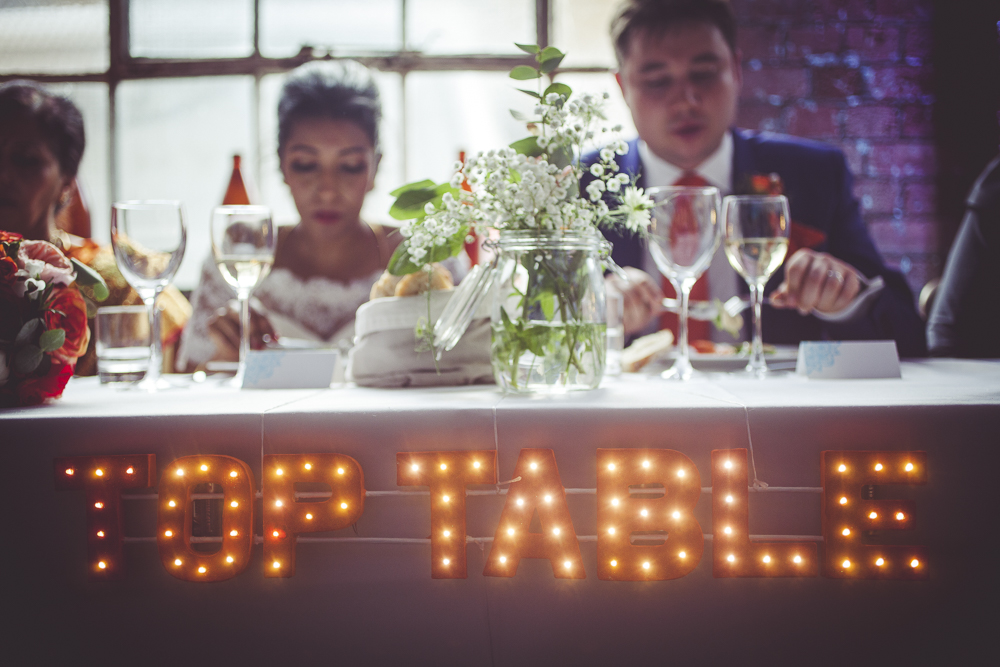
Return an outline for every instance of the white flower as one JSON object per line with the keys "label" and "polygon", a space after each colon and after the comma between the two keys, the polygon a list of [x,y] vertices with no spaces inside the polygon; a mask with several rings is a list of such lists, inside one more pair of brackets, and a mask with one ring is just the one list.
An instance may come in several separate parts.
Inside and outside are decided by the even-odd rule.
{"label": "white flower", "polygon": [[621,188],[621,182],[616,178],[612,178],[607,181],[606,187],[609,192],[618,192]]}
{"label": "white flower", "polygon": [[606,162],[610,162],[614,160],[614,151],[610,148],[605,148],[601,149],[600,154],[601,159]]}
{"label": "white flower", "polygon": [[595,177],[599,178],[604,174],[604,170],[603,166],[599,163],[594,163],[590,168],[590,173]]}
{"label": "white flower", "polygon": [[430,215],[434,214],[436,210],[435,205],[431,202],[426,202],[424,209],[425,214]]}
{"label": "white flower", "polygon": [[459,171],[454,174],[450,182],[451,187],[460,188],[464,179],[463,174]]}
{"label": "white flower", "polygon": [[627,174],[621,173],[614,177],[623,185],[630,183],[630,178]]}

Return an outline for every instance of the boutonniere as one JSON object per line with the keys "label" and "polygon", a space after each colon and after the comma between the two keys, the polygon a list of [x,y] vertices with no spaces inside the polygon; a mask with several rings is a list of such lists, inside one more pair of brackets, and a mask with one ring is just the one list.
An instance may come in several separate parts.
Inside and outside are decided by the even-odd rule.
{"label": "boutonniere", "polygon": [[[748,195],[785,195],[783,182],[779,174],[773,172],[768,174],[747,174],[738,185],[734,194]],[[793,220],[790,227],[788,257],[792,256],[796,251],[802,248],[814,249],[825,243],[827,237],[824,232],[794,220],[794,211],[791,211]]]}

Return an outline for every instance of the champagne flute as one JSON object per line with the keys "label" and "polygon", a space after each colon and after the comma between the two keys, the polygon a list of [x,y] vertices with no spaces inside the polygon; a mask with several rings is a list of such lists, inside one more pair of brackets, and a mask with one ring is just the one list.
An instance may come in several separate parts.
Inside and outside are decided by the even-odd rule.
{"label": "champagne flute", "polygon": [[233,386],[242,387],[250,345],[250,330],[249,301],[251,292],[268,274],[273,263],[276,249],[276,237],[270,210],[266,207],[253,205],[233,205],[214,208],[211,224],[211,235],[213,255],[222,277],[236,292],[240,304],[241,326],[241,338],[238,371],[232,382]]}
{"label": "champagne flute", "polygon": [[787,197],[781,195],[747,195],[743,196],[726,196],[723,205],[723,224],[725,232],[725,251],[729,262],[749,285],[753,318],[753,335],[750,358],[745,371],[757,377],[764,377],[768,371],[763,356],[761,314],[764,287],[771,276],[783,262],[787,254],[790,219]]}
{"label": "champagne flute", "polygon": [[671,283],[680,297],[681,303],[678,331],[678,356],[672,367],[663,373],[664,378],[687,380],[693,375],[688,345],[688,307],[690,291],[697,280],[708,267],[719,245],[721,236],[719,222],[720,191],[715,187],[668,186],[649,190],[655,204],[651,212],[652,222],[650,229],[650,252],[659,270]]}
{"label": "champagne flute", "polygon": [[128,201],[113,203],[111,223],[111,238],[117,265],[126,281],[136,290],[146,307],[150,324],[150,355],[149,366],[144,378],[137,387],[150,392],[169,387],[169,383],[160,377],[162,366],[162,342],[160,334],[160,316],[155,304],[158,296],[169,283],[180,265],[186,246],[186,233],[180,201]]}

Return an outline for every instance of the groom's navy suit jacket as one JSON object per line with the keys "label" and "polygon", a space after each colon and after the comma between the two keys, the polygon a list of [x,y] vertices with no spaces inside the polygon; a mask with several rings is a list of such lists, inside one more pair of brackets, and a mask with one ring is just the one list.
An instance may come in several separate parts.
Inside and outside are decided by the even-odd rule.
{"label": "groom's navy suit jacket", "polygon": [[[733,184],[737,187],[751,176],[777,173],[781,178],[794,224],[822,232],[826,240],[811,247],[848,263],[870,278],[880,274],[887,284],[867,314],[845,323],[828,323],[810,315],[800,316],[796,310],[776,309],[764,305],[763,325],[765,341],[777,344],[796,344],[803,340],[842,340],[895,339],[901,357],[925,356],[926,352],[924,326],[916,312],[912,294],[903,276],[885,265],[873,243],[860,216],[858,202],[852,192],[852,178],[841,150],[824,144],[792,137],[734,129]],[[644,248],[639,238],[606,231],[606,235],[614,245],[613,258],[621,265],[642,268]],[[616,157],[620,168],[625,173],[637,175],[639,187],[646,187],[636,140],[629,143],[629,153]],[[768,283],[766,293],[777,287],[784,279],[783,266]],[[597,156],[590,156],[588,166]]]}

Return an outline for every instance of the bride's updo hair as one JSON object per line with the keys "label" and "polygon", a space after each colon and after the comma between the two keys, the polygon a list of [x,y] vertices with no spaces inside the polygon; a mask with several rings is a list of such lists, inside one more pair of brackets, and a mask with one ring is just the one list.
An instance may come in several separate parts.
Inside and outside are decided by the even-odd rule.
{"label": "bride's updo hair", "polygon": [[352,121],[362,128],[371,141],[376,154],[380,154],[379,137],[379,126],[381,118],[381,107],[379,93],[370,70],[354,60],[314,61],[301,66],[290,72],[282,88],[278,108],[278,153],[280,157],[296,122],[304,119],[323,118]]}

